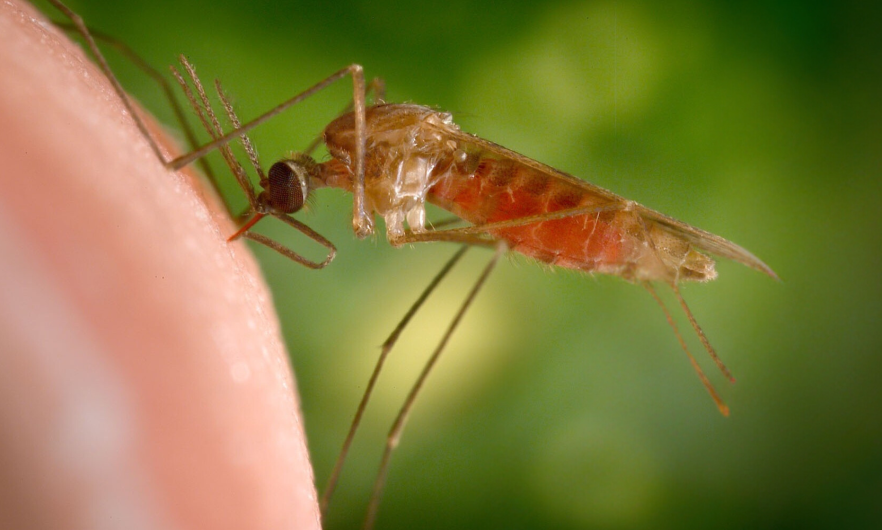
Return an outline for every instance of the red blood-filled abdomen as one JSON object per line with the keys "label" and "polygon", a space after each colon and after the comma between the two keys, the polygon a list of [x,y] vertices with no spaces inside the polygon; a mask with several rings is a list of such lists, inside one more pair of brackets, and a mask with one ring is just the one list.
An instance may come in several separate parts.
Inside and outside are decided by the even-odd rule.
{"label": "red blood-filled abdomen", "polygon": [[[511,160],[481,156],[471,173],[456,165],[430,189],[430,200],[475,225],[516,219],[579,207],[600,206],[604,204],[602,199],[587,192],[575,184],[558,179]],[[623,252],[624,238],[621,229],[615,225],[616,212],[605,211],[579,215],[490,231],[492,235],[506,241],[511,249],[544,262],[563,267],[584,270],[606,269],[622,265],[627,251]]]}

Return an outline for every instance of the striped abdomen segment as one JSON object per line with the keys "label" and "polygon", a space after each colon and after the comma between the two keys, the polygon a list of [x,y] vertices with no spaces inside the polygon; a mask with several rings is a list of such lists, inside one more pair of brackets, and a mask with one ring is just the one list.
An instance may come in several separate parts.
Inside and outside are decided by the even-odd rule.
{"label": "striped abdomen segment", "polygon": [[[580,207],[597,207],[609,205],[609,200],[591,193],[575,184],[509,159],[492,157],[485,154],[472,154],[466,162],[454,165],[430,189],[430,200],[475,225],[510,220]],[[547,263],[567,268],[627,275],[626,271],[633,266],[636,258],[634,240],[626,235],[635,228],[634,216],[625,211],[600,211],[491,231],[492,236],[505,240],[513,250]]]}

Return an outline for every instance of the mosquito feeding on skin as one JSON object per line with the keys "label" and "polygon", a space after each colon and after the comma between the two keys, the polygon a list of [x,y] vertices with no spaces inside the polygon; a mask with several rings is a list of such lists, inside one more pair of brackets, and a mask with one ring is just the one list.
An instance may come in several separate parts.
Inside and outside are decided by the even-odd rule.
{"label": "mosquito feeding on skin", "polygon": [[[727,379],[735,380],[710,343],[680,293],[679,282],[705,282],[716,278],[715,262],[708,254],[730,259],[777,279],[772,269],[742,247],[460,129],[448,113],[416,104],[391,104],[383,101],[381,81],[370,84],[376,95],[369,106],[362,66],[352,64],[251,121],[242,124],[218,82],[215,87],[232,130],[225,133],[194,68],[182,57],[185,76],[172,70],[213,141],[170,162],[164,159],[77,16],[53,0],[76,24],[164,166],[176,170],[218,148],[249,201],[250,217],[229,240],[243,237],[264,245],[305,266],[319,270],[332,262],[337,250],[331,242],[293,217],[316,188],[335,187],[353,194],[352,227],[359,239],[375,234],[374,216],[383,217],[387,240],[394,246],[423,242],[450,242],[462,245],[436,275],[385,342],[321,499],[322,512],[326,511],[350,447],[387,356],[410,319],[468,248],[476,246],[494,249],[493,255],[471,288],[405,400],[389,432],[364,527],[373,527],[386,479],[390,457],[399,440],[413,404],[444,347],[501,256],[507,252],[518,253],[555,267],[618,276],[645,288],[660,307],[695,371],[723,416],[730,412],[689,350],[672,317],[653,286],[653,281],[669,285],[700,342]],[[307,151],[277,161],[264,173],[247,132],[347,75],[353,80],[352,107],[326,126],[321,137],[331,157],[317,162]],[[309,260],[280,243],[252,231],[257,221],[272,216],[300,231],[327,249],[323,261]],[[448,229],[427,222],[426,203],[437,205],[468,225]],[[263,189],[258,192],[228,144],[240,140]]]}

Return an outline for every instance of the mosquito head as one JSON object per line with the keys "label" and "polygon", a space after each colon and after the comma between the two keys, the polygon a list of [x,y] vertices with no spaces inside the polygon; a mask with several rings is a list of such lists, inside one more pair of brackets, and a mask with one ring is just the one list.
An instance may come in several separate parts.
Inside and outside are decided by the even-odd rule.
{"label": "mosquito head", "polygon": [[299,211],[305,203],[308,197],[310,189],[310,177],[316,165],[315,161],[307,155],[297,154],[291,158],[281,160],[272,165],[260,183],[264,190],[260,193],[259,200],[268,210],[279,213],[293,213]]}

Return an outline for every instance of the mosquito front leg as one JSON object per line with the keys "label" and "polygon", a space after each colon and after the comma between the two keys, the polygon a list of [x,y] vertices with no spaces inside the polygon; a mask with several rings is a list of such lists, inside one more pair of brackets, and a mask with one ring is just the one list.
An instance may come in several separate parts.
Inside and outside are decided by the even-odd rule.
{"label": "mosquito front leg", "polygon": [[[362,116],[364,115],[364,93],[365,87],[362,66],[354,64],[340,70],[323,80],[282,103],[255,119],[245,124],[240,128],[235,129],[187,154],[176,158],[169,162],[168,166],[173,169],[179,169],[200,158],[215,149],[248,132],[291,107],[320,91],[349,74],[353,80],[353,100],[357,102],[354,109],[359,110],[358,100],[361,102]],[[362,131],[364,128],[364,121],[362,120]],[[355,126],[358,127],[358,119]]]}
{"label": "mosquito front leg", "polygon": [[297,222],[300,226],[296,227],[305,233],[307,230],[312,233],[311,238],[319,240],[312,236],[316,236],[325,242],[329,252],[325,260],[321,262],[316,262],[308,259],[270,238],[254,232],[246,231],[241,233],[241,237],[243,237],[264,245],[272,249],[286,257],[310,269],[321,269],[325,267],[335,258],[336,252],[336,247],[321,236],[304,225],[292,219],[288,219]]}
{"label": "mosquito front leg", "polygon": [[[86,28],[95,40],[111,47],[154,81],[159,86],[165,97],[173,114],[185,137],[189,149],[195,149],[199,144],[194,130],[187,119],[184,110],[175,94],[172,86],[159,71],[154,68],[129,46],[112,36],[92,28]],[[199,160],[200,168],[219,193],[216,177],[207,161],[203,158]],[[73,23],[54,22],[56,26],[68,32],[82,36],[80,28]],[[154,139],[149,136],[145,139],[151,143]],[[161,164],[166,165],[166,160],[159,158]],[[134,120],[141,119],[136,114]]]}
{"label": "mosquito front leg", "polygon": [[[246,172],[233,154],[229,144],[224,144],[218,147],[225,160],[248,198],[250,209],[254,216],[227,240],[231,241],[243,237],[264,245],[300,264],[313,269],[321,269],[328,265],[336,255],[336,247],[328,240],[304,224],[286,214],[276,210],[259,198]],[[323,246],[329,251],[325,260],[320,262],[312,261],[278,242],[260,234],[248,230],[266,215],[277,218]],[[182,56],[181,63],[191,80],[199,97],[198,102],[176,68],[172,70],[182,87],[187,97],[207,131],[215,138],[222,136],[222,129],[201,82],[192,65]],[[239,138],[254,169],[260,177],[261,183],[265,184],[268,180],[260,165],[257,153],[248,135],[243,133]],[[219,81],[215,81],[215,86],[218,96],[233,127],[240,129],[241,123]],[[295,209],[299,209],[302,203],[298,203]]]}
{"label": "mosquito front leg", "polygon": [[146,125],[136,110],[135,106],[110,68],[105,58],[98,47],[91,33],[80,16],[71,10],[59,0],[49,0],[51,4],[69,18],[77,31],[83,38],[98,64],[99,67],[110,82],[114,90],[123,103],[126,109],[134,119],[139,130],[147,140],[158,160],[165,164],[166,162],[158,145],[151,135]]}
{"label": "mosquito front leg", "polygon": [[[362,66],[354,64],[339,71],[253,120],[221,136],[188,154],[174,159],[169,165],[174,168],[180,168],[239,137],[256,127],[347,75],[351,76],[353,83],[353,104],[355,119],[355,173],[353,181],[353,229],[358,237],[363,238],[373,233],[373,225],[372,220],[366,208],[364,176],[365,160],[366,129],[365,114],[366,107],[365,98],[365,84]],[[182,57],[182,63],[186,65],[186,59]],[[206,125],[210,133],[212,127]],[[243,184],[243,190],[249,185]]]}
{"label": "mosquito front leg", "polygon": [[373,233],[373,221],[370,213],[366,210],[365,187],[366,126],[365,85],[362,66],[358,65],[352,65],[353,95],[353,103],[355,122],[355,160],[353,190],[353,230],[358,238],[364,238]]}

